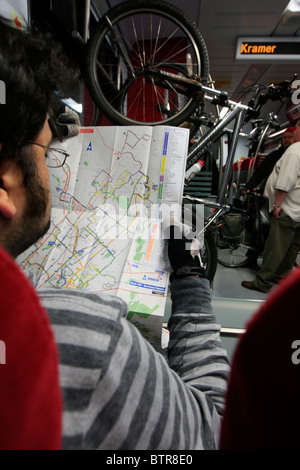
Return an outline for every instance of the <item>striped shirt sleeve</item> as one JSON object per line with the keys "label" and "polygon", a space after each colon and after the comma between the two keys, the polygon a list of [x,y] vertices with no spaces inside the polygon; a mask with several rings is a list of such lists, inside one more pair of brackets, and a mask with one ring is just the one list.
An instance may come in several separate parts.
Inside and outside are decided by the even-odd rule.
{"label": "striped shirt sleeve", "polygon": [[[63,449],[129,449],[172,450],[213,449],[217,446],[228,368],[227,356],[220,342],[219,327],[211,311],[208,281],[195,278],[191,280],[173,281],[173,313],[169,322],[170,332],[169,363],[144,339],[136,327],[126,320],[127,307],[121,299],[100,294],[84,293],[76,290],[62,289],[38,289],[42,302],[48,312],[58,346],[60,359],[60,378],[64,404],[63,427]],[[192,307],[183,301],[187,289],[194,291],[194,300],[203,306],[195,304],[191,312],[182,309]]]}

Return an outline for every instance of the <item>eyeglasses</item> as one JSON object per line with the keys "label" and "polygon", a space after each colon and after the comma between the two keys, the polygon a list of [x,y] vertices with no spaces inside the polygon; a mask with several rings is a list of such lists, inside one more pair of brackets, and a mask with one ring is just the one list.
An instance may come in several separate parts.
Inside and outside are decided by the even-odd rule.
{"label": "eyeglasses", "polygon": [[57,168],[62,167],[65,163],[66,160],[70,155],[66,152],[64,150],[50,147],[37,143],[33,142],[27,142],[30,144],[36,145],[41,147],[45,149],[46,151],[46,164],[48,168]]}

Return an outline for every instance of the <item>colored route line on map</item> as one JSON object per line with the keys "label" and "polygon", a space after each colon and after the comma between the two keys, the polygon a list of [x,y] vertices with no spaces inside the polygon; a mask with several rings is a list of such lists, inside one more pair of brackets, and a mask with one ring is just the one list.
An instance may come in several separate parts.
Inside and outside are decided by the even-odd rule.
{"label": "colored route line on map", "polygon": [[[99,184],[100,188],[92,192],[85,206],[69,192],[71,173],[70,167],[67,163],[63,168],[64,177],[58,177],[52,172],[52,176],[57,179],[56,191],[59,192],[59,200],[62,204],[64,216],[56,222],[51,231],[44,239],[36,244],[36,248],[26,259],[24,267],[28,265],[35,266],[43,273],[43,285],[55,278],[57,284],[65,281],[65,286],[72,286],[75,280],[80,278],[80,274],[85,270],[89,270],[89,265],[95,270],[97,275],[106,269],[114,262],[117,255],[108,248],[115,240],[130,231],[138,215],[138,200],[149,200],[151,193],[151,182],[149,176],[140,170],[143,166],[141,161],[135,158],[132,152],[126,152],[126,145],[133,151],[143,139],[146,143],[151,137],[145,133],[141,138],[131,131],[127,131],[120,153],[107,145],[101,132],[97,128],[97,134],[105,147],[111,151],[113,156],[110,172],[105,172]],[[122,228],[122,218],[115,221],[120,231],[117,236],[104,243],[90,227],[90,223],[84,221],[90,217],[90,210],[101,210],[101,205],[105,213],[105,203],[111,198],[116,199],[115,192],[130,182],[130,179],[135,183],[128,204],[136,209],[130,217],[130,221]],[[132,160],[140,165],[140,169],[131,173],[125,170],[115,178],[114,171],[123,154],[129,155]],[[43,266],[47,259],[47,252],[41,263],[35,263],[33,259],[38,249],[48,250],[55,246],[60,252],[58,257],[47,268]],[[94,259],[104,251],[110,255],[110,262],[101,269],[92,266]],[[86,249],[78,246],[83,225],[93,240]],[[75,221],[69,220],[68,213],[80,212]],[[65,269],[76,269],[67,280],[64,275]],[[70,226],[66,233],[62,235],[65,222]],[[144,187],[142,193],[138,188],[141,183]],[[102,170],[97,173],[93,181],[101,174]],[[132,178],[138,174],[140,175],[136,181]],[[87,249],[89,249],[88,259],[83,262],[87,255]],[[152,245],[147,248],[149,256]],[[83,133],[89,133],[89,129],[85,129]],[[134,139],[135,145],[130,141]],[[92,181],[90,188],[94,187]]]}
{"label": "colored route line on map", "polygon": [[153,225],[152,231],[146,254],[145,259],[148,262],[150,259],[151,253],[153,248],[154,240],[155,242],[156,233],[158,228],[158,224],[157,223]]}

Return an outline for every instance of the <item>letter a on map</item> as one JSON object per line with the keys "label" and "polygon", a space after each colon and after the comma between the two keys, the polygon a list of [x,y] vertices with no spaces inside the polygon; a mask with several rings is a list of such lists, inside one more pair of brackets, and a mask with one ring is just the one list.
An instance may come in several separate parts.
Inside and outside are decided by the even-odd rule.
{"label": "letter a on map", "polygon": [[87,148],[87,150],[93,151],[92,150],[92,146],[91,142],[90,142]]}

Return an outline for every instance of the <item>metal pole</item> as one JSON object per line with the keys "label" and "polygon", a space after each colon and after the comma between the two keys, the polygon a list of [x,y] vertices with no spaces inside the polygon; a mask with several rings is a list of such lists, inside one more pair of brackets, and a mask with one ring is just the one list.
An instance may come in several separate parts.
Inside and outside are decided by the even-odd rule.
{"label": "metal pole", "polygon": [[224,131],[227,125],[236,118],[236,116],[240,113],[244,115],[243,109],[238,104],[223,118],[196,144],[192,147],[188,155],[186,169],[188,170],[198,159],[204,152],[210,148],[211,144],[215,142],[220,138]]}
{"label": "metal pole", "polygon": [[227,185],[230,180],[231,175],[233,168],[232,166],[234,157],[236,150],[238,139],[239,133],[241,129],[245,114],[246,110],[240,110],[240,113],[237,118],[234,128],[232,138],[232,144],[230,148],[225,167],[220,189],[218,196],[217,202],[223,205],[225,197]]}

